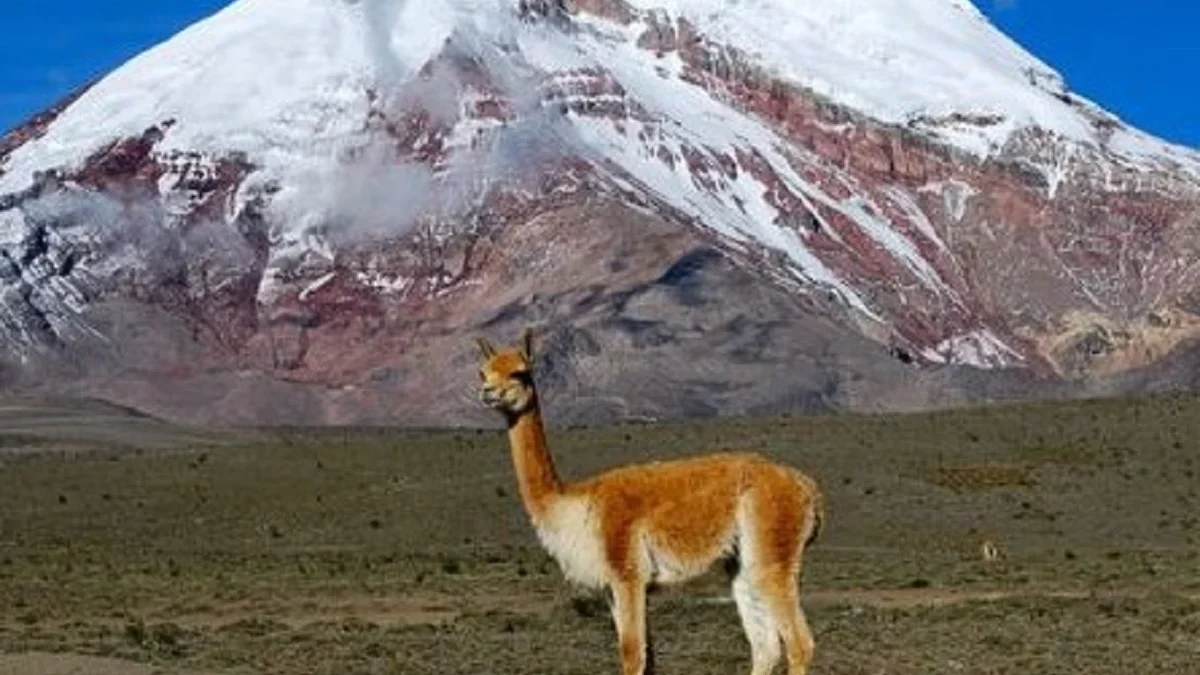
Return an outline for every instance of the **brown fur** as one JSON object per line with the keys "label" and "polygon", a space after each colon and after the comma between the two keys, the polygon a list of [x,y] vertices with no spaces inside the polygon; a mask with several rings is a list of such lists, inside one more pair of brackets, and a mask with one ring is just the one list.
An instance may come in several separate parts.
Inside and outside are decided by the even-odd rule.
{"label": "brown fur", "polygon": [[816,537],[824,520],[823,499],[815,482],[800,472],[752,453],[722,453],[694,458],[627,466],[579,482],[565,483],[558,478],[549,452],[532,373],[532,334],[527,331],[520,347],[498,351],[482,338],[478,343],[482,354],[480,399],[504,414],[509,426],[510,447],[524,505],[544,544],[568,577],[582,585],[609,589],[624,675],[642,675],[646,667],[646,587],[652,583],[677,583],[699,576],[719,560],[736,559],[734,595],[752,651],[753,675],[768,675],[780,659],[782,643],[790,675],[806,674],[814,650],[813,638],[800,607],[798,580],[804,550]]}

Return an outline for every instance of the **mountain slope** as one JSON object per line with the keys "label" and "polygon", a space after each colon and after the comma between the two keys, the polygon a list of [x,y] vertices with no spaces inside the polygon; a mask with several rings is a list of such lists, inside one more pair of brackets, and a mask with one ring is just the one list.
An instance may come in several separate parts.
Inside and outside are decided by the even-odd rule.
{"label": "mountain slope", "polygon": [[[1,341],[8,346],[10,386],[104,395],[187,419],[456,421],[470,411],[467,335],[539,323],[559,348],[549,384],[573,420],[837,406],[909,408],[1002,396],[1086,393],[1158,362],[1198,333],[1200,154],[1153,139],[1068,91],[1059,75],[998,32],[966,0],[852,0],[832,5],[771,0],[608,0],[488,2],[481,0],[242,0],[138,57],[0,143]],[[268,393],[275,406],[246,405]]]}

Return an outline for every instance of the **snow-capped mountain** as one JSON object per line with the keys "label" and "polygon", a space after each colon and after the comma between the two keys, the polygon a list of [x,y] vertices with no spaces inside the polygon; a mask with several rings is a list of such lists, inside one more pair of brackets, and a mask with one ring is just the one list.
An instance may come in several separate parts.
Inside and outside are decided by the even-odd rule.
{"label": "snow-capped mountain", "polygon": [[968,0],[240,0],[131,61],[0,140],[0,338],[9,388],[96,394],[189,420],[452,422],[471,410],[468,335],[535,323],[547,330],[547,385],[564,419],[681,415],[812,407],[907,408],[1003,396],[1085,393],[1143,387],[1200,332],[1200,153],[1152,138],[1071,92],[1059,74],[998,32]]}

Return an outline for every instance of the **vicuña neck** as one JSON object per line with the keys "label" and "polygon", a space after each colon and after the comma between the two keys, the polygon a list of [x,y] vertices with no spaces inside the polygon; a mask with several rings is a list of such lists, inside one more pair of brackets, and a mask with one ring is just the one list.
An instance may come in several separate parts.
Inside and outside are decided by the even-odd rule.
{"label": "vicu\u00f1a neck", "polygon": [[510,423],[508,432],[513,462],[519,483],[522,498],[529,515],[536,520],[542,516],[552,501],[561,491],[561,484],[554,467],[547,443],[540,408],[535,402],[533,407],[517,416]]}

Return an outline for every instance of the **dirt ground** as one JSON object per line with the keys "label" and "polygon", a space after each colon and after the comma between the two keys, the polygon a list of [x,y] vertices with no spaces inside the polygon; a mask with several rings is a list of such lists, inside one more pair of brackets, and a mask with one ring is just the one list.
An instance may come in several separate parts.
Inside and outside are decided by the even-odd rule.
{"label": "dirt ground", "polygon": [[184,671],[136,663],[125,660],[73,654],[33,653],[0,654],[0,675],[196,675],[209,675],[195,671]]}
{"label": "dirt ground", "polygon": [[[88,673],[270,674],[618,673],[613,631],[603,598],[570,588],[538,546],[519,504],[502,433],[493,429],[418,433],[389,429],[199,431],[89,415],[87,424],[71,426],[72,452],[41,452],[64,443],[43,427],[35,437],[26,418],[0,419],[0,446],[20,444],[24,451],[0,456],[0,675]],[[818,642],[814,675],[1200,673],[1200,402],[1187,397],[1017,406],[923,415],[782,417],[564,430],[550,434],[561,472],[569,479],[630,461],[732,447],[754,449],[805,469],[821,481],[829,500],[829,524],[805,564],[803,601]],[[749,653],[723,575],[717,572],[692,584],[657,591],[650,601],[656,673],[702,675],[749,672]],[[994,561],[981,555],[985,539],[998,548]],[[90,445],[88,424],[105,429]]]}

